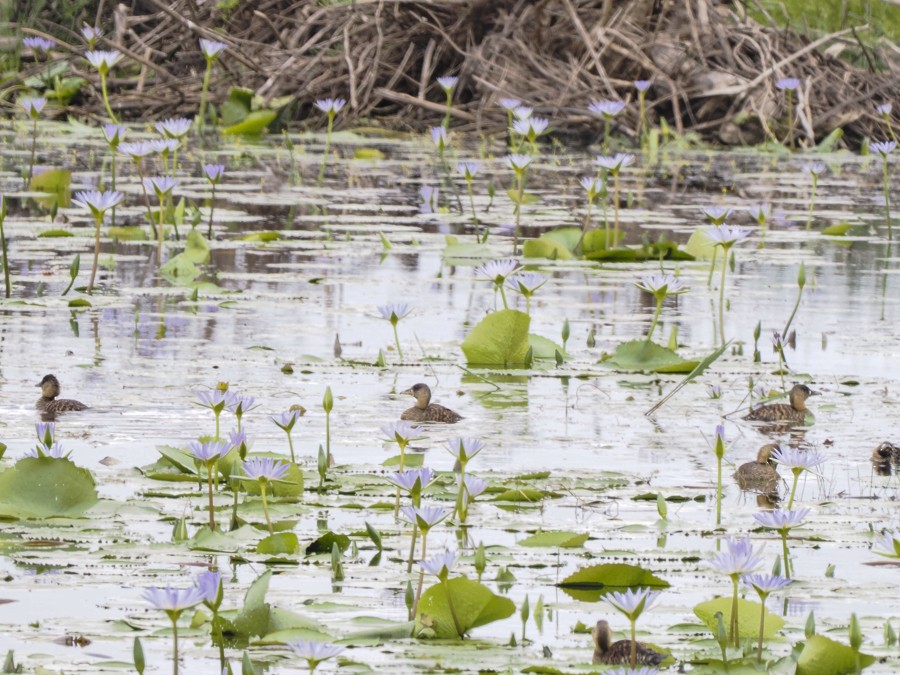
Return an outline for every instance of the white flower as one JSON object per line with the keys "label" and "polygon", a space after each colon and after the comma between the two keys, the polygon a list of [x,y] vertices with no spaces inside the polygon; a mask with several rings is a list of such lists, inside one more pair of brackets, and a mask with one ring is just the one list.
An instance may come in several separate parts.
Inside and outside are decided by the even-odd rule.
{"label": "white flower", "polygon": [[778,463],[788,468],[797,469],[810,470],[825,462],[825,457],[817,450],[801,450],[796,448],[786,447],[777,449],[771,454],[771,458]]}
{"label": "white flower", "polygon": [[438,554],[426,560],[417,562],[418,565],[426,572],[440,578],[449,574],[455,566],[458,560],[458,552],[449,550],[441,554]]}
{"label": "white flower", "polygon": [[215,61],[221,53],[223,51],[227,48],[226,44],[221,42],[207,39],[200,39],[199,44],[201,51],[206,59],[211,61]]}
{"label": "white flower", "polygon": [[738,226],[722,225],[706,227],[703,230],[706,237],[715,243],[715,245],[729,248],[734,244],[747,238],[752,234],[752,230]]}
{"label": "white flower", "polygon": [[804,508],[800,509],[779,509],[761,512],[754,515],[754,519],[763,527],[786,531],[799,526],[810,512],[810,508]]}
{"label": "white flower", "polygon": [[507,277],[518,269],[519,263],[514,259],[500,259],[487,262],[475,269],[475,274],[491,281],[497,284],[503,283]]}
{"label": "white flower", "polygon": [[159,133],[168,138],[180,139],[187,135],[190,129],[192,123],[190,119],[186,118],[170,118],[156,123],[155,128]]}
{"label": "white flower", "polygon": [[314,105],[321,111],[327,114],[337,114],[345,106],[347,101],[341,98],[336,99],[328,98],[315,101]]}
{"label": "white flower", "polygon": [[123,57],[122,53],[116,50],[92,50],[85,52],[85,57],[97,71],[104,75],[108,73]]}
{"label": "white flower", "polygon": [[730,538],[726,541],[727,551],[716,553],[710,563],[717,571],[730,576],[740,576],[754,572],[763,562],[762,554],[756,551],[749,538]]}
{"label": "white flower", "polygon": [[645,609],[648,609],[655,601],[660,593],[647,588],[640,588],[636,590],[628,589],[624,592],[620,592],[614,591],[602,596],[605,601],[612,606],[620,611],[632,620],[637,619]]}
{"label": "white flower", "polygon": [[689,290],[682,281],[670,273],[656,273],[643,276],[640,281],[634,283],[638,288],[655,296],[662,295],[662,296],[680,294]]}

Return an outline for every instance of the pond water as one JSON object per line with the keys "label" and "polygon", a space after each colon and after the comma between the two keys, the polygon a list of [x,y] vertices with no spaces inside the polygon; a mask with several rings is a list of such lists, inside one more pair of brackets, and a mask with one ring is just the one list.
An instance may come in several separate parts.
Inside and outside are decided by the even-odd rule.
{"label": "pond water", "polygon": [[[290,156],[277,139],[185,152],[178,195],[200,203],[209,196],[198,163],[225,162],[226,180],[217,193],[211,256],[198,293],[158,278],[155,242],[103,240],[99,280],[89,308],[71,308],[62,293],[74,254],[82,253],[79,285],[86,284],[93,230],[79,208],[63,209],[67,222],[52,223],[18,191],[29,148],[20,142],[1,159],[15,294],[3,303],[0,327],[0,434],[9,464],[34,445],[36,382],[54,372],[68,395],[92,407],[57,419],[57,436],[76,462],[94,472],[102,501],[82,519],[7,522],[3,530],[0,652],[12,649],[26,667],[75,672],[127,669],[134,635],[142,636],[150,673],[170,671],[171,639],[164,616],[140,598],[149,585],[188,585],[201,567],[217,563],[226,577],[224,608],[238,608],[251,581],[268,567],[251,544],[237,555],[203,553],[171,540],[174,519],[187,515],[192,535],[206,520],[205,495],[194,484],[154,481],[140,471],[159,460],[158,446],[181,446],[214,429],[211,411],[196,405],[194,392],[223,381],[259,403],[243,420],[255,451],[288,452],[286,438],[268,417],[299,403],[308,410],[293,432],[308,488],[301,504],[277,506],[305,545],[327,529],[351,535],[360,552],[344,558],[345,580],[333,585],[327,555],[275,565],[267,602],[317,620],[336,641],[372,626],[407,620],[404,598],[409,531],[376,504],[390,499],[382,462],[395,453],[378,431],[413,403],[398,393],[421,381],[430,384],[436,400],[465,416],[453,427],[432,426],[415,446],[434,470],[451,472],[454,458],[442,447],[448,436],[479,436],[487,445],[468,467],[495,487],[530,487],[554,493],[533,506],[478,500],[464,534],[444,524],[429,536],[429,550],[469,546],[458,570],[473,578],[472,545],[490,547],[485,581],[493,590],[501,566],[516,577],[502,593],[517,604],[542,597],[546,611],[541,630],[530,619],[524,646],[519,615],[474,630],[466,643],[362,639],[319,672],[442,670],[512,672],[543,664],[574,673],[591,664],[591,637],[572,628],[606,617],[622,638],[628,622],[605,604],[576,600],[554,584],[583,566],[607,562],[639,564],[672,584],[638,623],[639,635],[685,660],[716,657],[719,649],[691,611],[698,602],[730,594],[731,583],[708,565],[725,535],[750,533],[764,548],[766,571],[782,551],[778,535],[756,530],[757,496],[739,491],[729,474],[774,438],[820,449],[828,459],[817,474],[801,477],[796,504],[813,510],[789,542],[797,581],[768,602],[787,624],[769,645],[772,659],[787,656],[813,610],[818,631],[846,644],[851,612],[861,621],[865,651],[880,658],[867,672],[895,672],[897,648],[884,646],[883,625],[895,617],[896,569],[871,551],[880,531],[897,527],[897,478],[874,475],[868,456],[880,442],[895,438],[900,315],[896,255],[887,248],[879,159],[843,153],[802,157],[741,152],[675,151],[623,171],[622,225],[629,245],[661,235],[683,244],[704,221],[703,206],[736,207],[728,222],[751,226],[745,206],[770,202],[776,214],[770,226],[737,245],[726,282],[725,337],[733,341],[722,357],[653,414],[644,414],[684,376],[620,372],[598,361],[622,342],[645,336],[655,305],[633,283],[660,264],[524,259],[549,279],[531,301],[532,332],[560,343],[564,321],[571,327],[563,365],[541,360],[529,369],[469,368],[459,346],[469,330],[501,302],[475,266],[512,254],[512,173],[503,165],[503,143],[454,138],[454,155],[483,162],[473,190],[479,217],[494,226],[487,245],[447,257],[447,234],[474,244],[464,180],[455,177],[461,212],[429,142],[341,133],[322,185],[315,184],[323,137],[295,136],[297,182],[291,180]],[[782,388],[770,335],[783,327],[795,303],[800,262],[808,271],[783,384],[804,381],[823,393],[810,401],[816,423],[803,433],[774,435],[740,420],[751,383]],[[540,200],[523,208],[523,233],[531,238],[557,226],[579,226],[586,206],[580,184],[597,152],[548,147],[529,171],[527,190]],[[709,261],[666,263],[691,289],[666,302],[654,338],[664,344],[676,327],[679,354],[700,359],[718,347],[719,270],[708,286]],[[94,129],[47,123],[39,139],[39,162],[73,168],[73,190],[95,184],[106,151]],[[204,626],[181,631],[184,672],[217,672],[218,653]],[[317,493],[316,451],[326,438],[322,397],[328,385],[335,395],[330,442],[336,462],[326,494]],[[522,547],[517,542],[540,529],[589,533],[584,546],[568,549]],[[716,528],[714,431],[724,419],[727,443],[722,527]],[[250,655],[271,673],[294,672],[300,666],[281,645],[254,645]],[[116,218],[141,225],[144,215],[139,181],[129,168],[118,184],[128,197]],[[816,192],[813,228],[806,229],[811,180],[799,167],[815,159],[828,164]],[[397,325],[404,358],[377,306],[403,302],[414,310]],[[441,214],[420,214],[418,189],[441,184]],[[386,553],[374,567],[365,521],[384,535]],[[670,498],[667,521],[661,521],[647,492]],[[844,237],[823,237],[820,229],[842,221],[854,226]],[[382,159],[352,159],[360,146],[381,151]],[[753,330],[761,321],[760,364],[753,361]],[[68,239],[35,236],[56,227],[73,233]],[[227,522],[231,496],[221,494],[219,522]],[[65,646],[66,635],[85,635],[91,645]],[[246,236],[278,231],[272,241],[248,240]],[[722,387],[720,400],[707,396],[710,383]],[[236,669],[242,652],[227,650]]]}

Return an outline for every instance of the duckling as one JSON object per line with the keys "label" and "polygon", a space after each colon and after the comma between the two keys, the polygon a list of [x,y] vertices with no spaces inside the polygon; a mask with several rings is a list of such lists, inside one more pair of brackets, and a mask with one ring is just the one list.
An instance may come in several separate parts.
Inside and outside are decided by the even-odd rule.
{"label": "duckling", "polygon": [[733,475],[742,490],[750,490],[770,493],[776,490],[780,479],[775,463],[770,456],[774,451],[780,447],[776,444],[767,444],[760,448],[756,461],[746,463],[741,465]]}
{"label": "duckling", "polygon": [[412,387],[400,393],[415,396],[416,404],[402,413],[399,419],[408,421],[421,422],[432,422],[455,423],[462,419],[461,415],[441,405],[430,403],[431,391],[425,383],[417,383]]}
{"label": "duckling", "polygon": [[788,422],[796,424],[805,424],[808,409],[805,404],[808,397],[821,394],[820,392],[812,390],[805,385],[795,383],[789,394],[789,404],[779,403],[758,406],[742,419],[754,421],[781,422]]}
{"label": "duckling", "polygon": [[900,464],[900,447],[889,442],[885,441],[873,450],[872,454],[870,459],[877,474],[887,476],[891,475],[892,469],[892,464],[896,463]]}
{"label": "duckling", "polygon": [[50,414],[72,411],[80,411],[88,408],[88,406],[76,400],[68,399],[55,399],[60,393],[60,385],[58,380],[52,373],[44,376],[40,383],[36,385],[41,388],[42,395],[36,402],[35,407],[45,413]]}
{"label": "duckling", "polygon": [[[611,643],[612,637],[610,627],[607,621],[599,620],[592,633],[594,643],[593,664],[630,665],[632,644],[630,640],[621,640]],[[636,642],[636,656],[635,665],[648,665],[655,666],[661,663],[667,657],[642,643]]]}

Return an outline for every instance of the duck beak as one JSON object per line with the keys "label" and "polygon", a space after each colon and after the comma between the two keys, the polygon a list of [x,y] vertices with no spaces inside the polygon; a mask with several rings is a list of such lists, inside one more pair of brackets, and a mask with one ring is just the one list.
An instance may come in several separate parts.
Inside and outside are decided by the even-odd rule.
{"label": "duck beak", "polygon": [[810,396],[820,395],[823,394],[819,391],[814,390],[810,390]]}
{"label": "duck beak", "polygon": [[42,386],[41,383],[38,383],[34,386],[40,387]]}
{"label": "duck beak", "polygon": [[412,388],[407,389],[407,390],[400,392],[400,395],[410,395],[414,396],[415,395],[412,389]]}

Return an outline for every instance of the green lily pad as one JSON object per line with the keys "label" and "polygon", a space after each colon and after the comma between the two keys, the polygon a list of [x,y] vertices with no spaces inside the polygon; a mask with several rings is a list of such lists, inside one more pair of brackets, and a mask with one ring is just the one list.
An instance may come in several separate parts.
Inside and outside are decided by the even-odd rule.
{"label": "green lily pad", "polygon": [[462,343],[461,347],[469,365],[498,365],[523,364],[529,348],[528,332],[531,318],[526,314],[515,310],[506,309],[489,314],[476,325]]}
{"label": "green lily pad", "polygon": [[589,537],[589,533],[579,533],[564,531],[547,531],[537,533],[518,542],[520,546],[533,547],[548,547],[571,548],[581,547]]}
{"label": "green lily pad", "polygon": [[336,543],[341,552],[346,551],[350,544],[350,539],[347,535],[335,533],[330,531],[322,535],[307,546],[304,552],[308,555],[319,554],[331,554],[333,547]]}
{"label": "green lily pad", "polygon": [[281,233],[274,231],[262,231],[260,232],[256,232],[245,235],[240,238],[243,241],[256,241],[264,243],[279,240],[281,237]]}
{"label": "green lily pad", "polygon": [[358,148],[354,150],[354,159],[359,160],[373,161],[385,159],[385,153],[377,148]]}
{"label": "green lily pad", "polygon": [[69,459],[38,458],[23,458],[12,467],[0,473],[0,518],[11,519],[43,519],[57,517],[80,517],[99,501],[93,475],[86,469],[78,467]]}
{"label": "green lily pad", "polygon": [[[843,675],[856,672],[874,663],[875,659],[872,655],[856,652],[850,647],[820,635],[813,635],[807,640],[799,656],[797,664],[796,675]],[[859,660],[857,669],[857,655]]]}
{"label": "green lily pad", "polygon": [[[730,625],[732,602],[732,597],[720,597],[696,605],[693,610],[696,616],[707,625],[711,631],[715,631],[717,621],[715,614],[721,611],[726,626]],[[758,603],[742,599],[738,600],[738,631],[741,638],[757,638],[759,634],[760,614],[763,606]],[[782,628],[785,622],[782,618],[766,610],[765,617],[764,638],[772,638]]]}
{"label": "green lily pad", "polygon": [[67,209],[70,205],[71,170],[65,169],[49,169],[33,176],[29,184],[29,190],[33,192],[43,192],[51,196],[35,199],[44,208],[52,209],[54,205]]}
{"label": "green lily pad", "polygon": [[[511,600],[496,595],[484,585],[463,576],[448,580],[446,585],[439,583],[428,588],[421,597],[416,614],[416,635],[421,634],[423,628],[430,628],[437,638],[459,638],[456,627],[458,623],[460,633],[464,635],[474,628],[507,618],[515,612],[515,605]],[[453,614],[451,614],[448,603],[448,593],[452,600]]]}
{"label": "green lily pad", "polygon": [[644,340],[633,340],[619,345],[613,354],[602,362],[622,370],[629,371],[668,373],[690,373],[698,365],[700,361],[683,359],[673,351],[655,343]]}
{"label": "green lily pad", "polygon": [[297,535],[292,532],[279,532],[266,537],[257,544],[256,552],[261,554],[268,555],[283,555],[281,554],[295,555],[299,553],[299,541]]}
{"label": "green lily pad", "polygon": [[822,230],[821,234],[827,236],[845,236],[852,227],[851,223],[842,222],[830,226]]}
{"label": "green lily pad", "polygon": [[60,229],[52,229],[43,231],[37,234],[37,238],[56,238],[75,237],[74,233],[68,230]]}
{"label": "green lily pad", "polygon": [[669,583],[650,572],[640,567],[623,563],[604,563],[583,568],[570,575],[558,584],[569,595],[578,600],[590,602],[600,601],[601,596],[612,590],[643,587],[660,588],[668,587]]}
{"label": "green lily pad", "polygon": [[272,573],[269,569],[253,581],[244,598],[244,605],[234,621],[234,625],[239,634],[246,637],[253,636],[263,636],[269,632],[269,621],[270,607],[265,601],[265,596],[267,592]]}
{"label": "green lily pad", "polygon": [[704,232],[703,228],[698,228],[692,234],[684,248],[684,250],[692,255],[698,260],[710,260],[713,256],[713,252],[715,251],[716,245]]}
{"label": "green lily pad", "polygon": [[533,358],[540,360],[555,360],[557,351],[565,357],[566,355],[562,347],[551,340],[539,335],[529,333],[528,338],[529,344],[532,350]]}
{"label": "green lily pad", "polygon": [[143,241],[147,239],[147,233],[142,227],[136,226],[117,226],[115,227],[109,227],[107,232],[109,237],[114,240],[123,241]]}
{"label": "green lily pad", "polygon": [[244,119],[237,123],[222,129],[222,133],[228,135],[257,136],[265,132],[268,125],[274,121],[278,114],[276,110],[260,110],[249,113]]}

